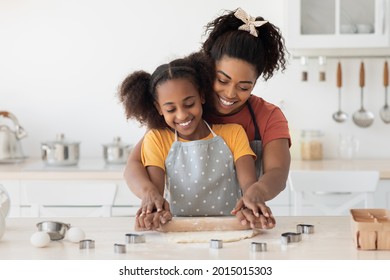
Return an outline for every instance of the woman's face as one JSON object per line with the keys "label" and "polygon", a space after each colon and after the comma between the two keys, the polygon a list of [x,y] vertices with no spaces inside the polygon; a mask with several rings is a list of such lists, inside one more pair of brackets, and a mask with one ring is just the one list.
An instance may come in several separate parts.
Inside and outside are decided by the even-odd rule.
{"label": "woman's face", "polygon": [[203,111],[202,106],[203,100],[202,100],[198,91],[190,81],[186,79],[172,79],[174,80],[169,80],[163,83],[156,88],[157,92],[157,98],[156,107],[161,115],[163,116],[166,122],[172,129],[176,130],[181,138],[189,140],[196,140],[205,137],[209,132],[202,120],[202,115]]}
{"label": "woman's face", "polygon": [[245,102],[248,100],[257,80],[257,74],[254,66],[243,60],[225,56],[216,63],[216,79],[214,85],[215,94],[214,99],[215,107],[219,115],[227,115],[235,113],[241,110],[245,106]]}

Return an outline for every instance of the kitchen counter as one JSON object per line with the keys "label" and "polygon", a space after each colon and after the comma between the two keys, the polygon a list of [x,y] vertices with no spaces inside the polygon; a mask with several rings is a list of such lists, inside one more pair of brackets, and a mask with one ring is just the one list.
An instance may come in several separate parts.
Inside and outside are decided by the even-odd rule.
{"label": "kitchen counter", "polygon": [[77,165],[73,166],[46,166],[41,159],[28,159],[21,163],[9,164],[0,164],[0,180],[123,180],[124,165],[118,164],[113,164],[109,165],[105,163],[103,159],[95,159],[81,159]]}
{"label": "kitchen counter", "polygon": [[311,160],[313,161],[305,160],[292,160],[290,169],[293,170],[349,170],[378,170],[380,173],[380,179],[385,180],[390,178],[390,159],[361,159],[343,160],[336,159],[332,160]]}
{"label": "kitchen counter", "polygon": [[[108,165],[101,159],[81,159],[77,166],[59,167],[46,167],[40,159],[28,159],[22,163],[14,164],[0,164],[0,180],[67,180],[71,179],[78,180],[123,180],[124,165]],[[390,160],[384,159],[355,159],[353,160],[324,160],[314,161],[292,160],[291,165],[291,170],[379,170],[381,179],[390,179]]]}
{"label": "kitchen counter", "polygon": [[[29,241],[30,237],[36,230],[36,223],[51,219],[33,218],[10,218],[6,219],[7,229],[3,237],[0,241],[0,259],[15,260],[19,259],[60,260],[65,259],[88,260],[106,260],[111,259],[118,260],[135,259],[139,260],[162,259],[171,260],[175,259],[186,260],[219,259],[252,260],[256,259],[273,260],[306,260],[310,259],[319,260],[347,260],[352,259],[375,260],[379,259],[386,260],[390,259],[390,251],[365,251],[357,249],[352,241],[350,217],[346,216],[331,217],[320,216],[322,217],[277,217],[277,227],[271,230],[264,230],[256,237],[236,242],[224,243],[222,249],[210,249],[208,243],[201,243],[183,244],[171,243],[162,237],[162,233],[154,232],[146,232],[146,243],[127,245],[127,254],[114,254],[114,243],[124,243],[126,233],[134,233],[133,228],[134,218],[56,218],[56,220],[82,228],[86,233],[86,238],[95,240],[95,249],[87,250],[80,250],[78,244],[64,240],[51,242],[48,247],[42,248],[33,247]],[[308,235],[303,235],[302,241],[285,245],[281,244],[280,235],[285,232],[296,231],[296,224],[308,224],[315,225],[315,233]],[[267,243],[268,251],[252,253],[249,248],[252,241]]]}

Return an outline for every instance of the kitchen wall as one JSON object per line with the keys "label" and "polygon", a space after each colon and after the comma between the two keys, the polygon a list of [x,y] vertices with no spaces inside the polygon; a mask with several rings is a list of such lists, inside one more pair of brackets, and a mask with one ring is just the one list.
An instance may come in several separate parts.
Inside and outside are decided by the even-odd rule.
{"label": "kitchen wall", "polygon": [[[102,157],[102,145],[111,142],[114,136],[121,136],[126,143],[136,143],[146,130],[133,121],[126,121],[122,108],[116,96],[117,87],[129,72],[140,69],[151,71],[160,64],[199,49],[205,24],[226,9],[230,10],[241,7],[253,15],[261,15],[276,25],[285,33],[285,21],[283,17],[283,0],[268,1],[264,0],[205,0],[191,1],[169,0],[128,1],[122,0],[99,1],[89,0],[76,1],[44,0],[15,0],[0,2],[0,109],[12,112],[29,134],[22,142],[25,154],[30,157],[40,157],[40,142],[54,140],[56,134],[63,133],[71,140],[81,141],[81,157]],[[318,64],[314,58],[309,61],[309,81],[301,82],[301,61],[291,56],[287,70],[283,73],[279,73],[266,83],[259,81],[253,93],[280,106],[288,118],[293,138],[292,154],[294,158],[299,158],[299,134],[302,129],[318,129],[324,131],[324,152],[326,158],[336,158],[339,134],[353,134],[359,141],[360,147],[357,158],[385,158],[390,156],[390,126],[383,123],[379,117],[379,111],[384,103],[384,89],[382,85],[382,72],[384,59],[365,59],[367,77],[365,91],[365,108],[374,112],[376,118],[372,126],[364,129],[355,126],[350,117],[346,123],[340,124],[333,121],[331,116],[337,109],[337,94],[335,71],[338,60],[329,58],[326,65],[327,80],[321,83],[318,78]],[[342,58],[343,68],[343,109],[351,115],[360,108],[360,91],[358,79],[360,58],[350,59]]]}

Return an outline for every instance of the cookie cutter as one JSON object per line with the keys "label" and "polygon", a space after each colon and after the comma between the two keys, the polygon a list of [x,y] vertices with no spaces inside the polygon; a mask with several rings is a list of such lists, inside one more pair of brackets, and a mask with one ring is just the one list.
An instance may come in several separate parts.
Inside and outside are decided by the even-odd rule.
{"label": "cookie cutter", "polygon": [[129,233],[125,235],[125,237],[126,243],[130,244],[131,243],[145,243],[145,236],[142,234],[137,234]]}
{"label": "cookie cutter", "polygon": [[90,239],[84,239],[86,240],[81,240],[79,243],[79,249],[94,249],[95,247],[95,241]]}
{"label": "cookie cutter", "polygon": [[314,225],[306,224],[298,224],[297,227],[297,231],[298,233],[309,234],[313,234],[314,232]]}
{"label": "cookie cutter", "polygon": [[252,252],[262,252],[267,251],[267,243],[261,242],[252,242],[250,247]]}
{"label": "cookie cutter", "polygon": [[215,249],[219,249],[223,247],[223,241],[218,239],[211,239],[210,242],[210,248]]}
{"label": "cookie cutter", "polygon": [[286,232],[281,234],[281,240],[282,244],[287,244],[296,242],[300,242],[302,239],[301,233],[291,232]]}
{"label": "cookie cutter", "polygon": [[122,254],[126,253],[126,245],[124,244],[116,244],[118,243],[114,244],[114,252],[117,253]]}

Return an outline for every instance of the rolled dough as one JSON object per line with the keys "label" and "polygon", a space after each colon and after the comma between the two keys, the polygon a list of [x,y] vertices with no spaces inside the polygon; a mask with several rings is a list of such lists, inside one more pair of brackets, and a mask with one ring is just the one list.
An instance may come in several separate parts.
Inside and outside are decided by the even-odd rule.
{"label": "rolled dough", "polygon": [[218,239],[224,242],[233,242],[245,239],[254,237],[260,233],[260,231],[250,229],[252,230],[245,230],[223,231],[207,231],[185,232],[172,232],[162,233],[164,238],[167,242],[178,243],[208,243],[212,239]]}

